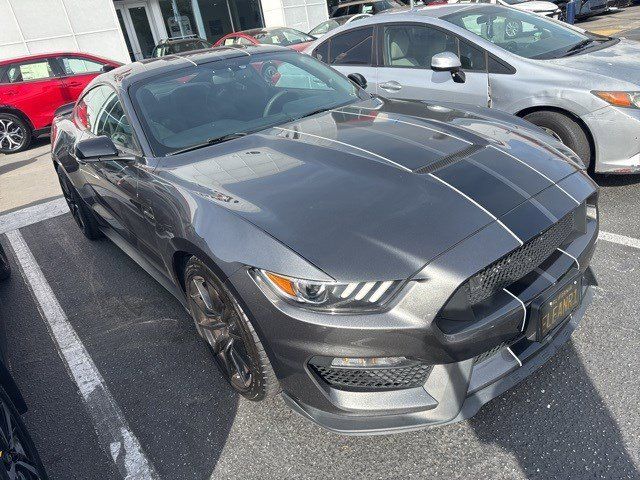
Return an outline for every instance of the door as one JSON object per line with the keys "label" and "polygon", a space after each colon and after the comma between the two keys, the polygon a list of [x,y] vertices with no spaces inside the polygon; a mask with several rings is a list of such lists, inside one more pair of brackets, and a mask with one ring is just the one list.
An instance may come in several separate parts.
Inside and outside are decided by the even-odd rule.
{"label": "door", "polygon": [[[456,103],[488,106],[489,100],[488,76],[486,65],[486,52],[442,29],[420,24],[393,24],[382,26],[380,38],[382,55],[381,64],[377,70],[377,93],[383,96],[406,99],[434,101],[455,101]],[[466,79],[464,83],[456,83],[450,72],[437,72],[431,69],[431,60],[434,55],[448,51],[454,53],[460,57]]]}
{"label": "door", "polygon": [[154,24],[150,15],[150,10],[147,2],[137,2],[133,3],[116,3],[117,14],[125,35],[127,46],[135,60],[141,60],[147,58],[151,58],[154,48],[159,42],[159,38]]}
{"label": "door", "polygon": [[[136,162],[112,161],[106,160],[95,162],[82,162],[78,160],[80,170],[86,185],[90,186],[92,196],[85,191],[83,196],[93,197],[88,200],[97,213],[108,222],[111,228],[132,244],[137,244],[133,233],[142,219],[136,204],[138,168]],[[88,91],[77,104],[75,110],[76,123],[84,129],[82,137],[104,135],[112,139],[118,149],[127,153],[135,153],[138,149],[128,119],[124,113],[120,102],[115,92],[110,86],[100,85]]]}
{"label": "door", "polygon": [[60,78],[52,59],[40,59],[21,62],[9,65],[6,69],[0,82],[4,84],[2,89],[3,97],[1,101],[10,104],[25,114],[29,119],[36,130],[47,127],[51,124],[55,110],[66,102],[64,94],[63,82]]}
{"label": "door", "polygon": [[61,71],[65,94],[68,102],[75,102],[89,82],[103,71],[102,69],[105,64],[92,59],[87,58],[77,55],[64,55],[66,56],[56,57]]}

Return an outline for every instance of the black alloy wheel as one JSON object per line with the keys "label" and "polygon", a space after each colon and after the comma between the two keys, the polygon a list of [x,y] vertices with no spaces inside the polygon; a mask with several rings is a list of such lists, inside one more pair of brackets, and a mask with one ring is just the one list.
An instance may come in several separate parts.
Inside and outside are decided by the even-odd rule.
{"label": "black alloy wheel", "polygon": [[0,115],[0,152],[7,154],[19,152],[27,148],[31,142],[31,131],[28,125],[21,119],[14,115],[4,113]]}
{"label": "black alloy wheel", "polygon": [[233,389],[248,399],[257,401],[272,396],[279,391],[279,384],[259,339],[244,312],[229,290],[218,279],[209,268],[193,256],[185,270],[185,284],[190,313],[194,319],[198,333],[208,342],[220,370]]}
{"label": "black alloy wheel", "polygon": [[59,167],[57,171],[62,191],[67,204],[72,215],[76,223],[86,237],[92,240],[99,238],[103,236],[95,217],[83,201],[66,175]]}
{"label": "black alloy wheel", "polygon": [[0,480],[45,480],[47,477],[36,449],[16,409],[4,390],[0,387]]}

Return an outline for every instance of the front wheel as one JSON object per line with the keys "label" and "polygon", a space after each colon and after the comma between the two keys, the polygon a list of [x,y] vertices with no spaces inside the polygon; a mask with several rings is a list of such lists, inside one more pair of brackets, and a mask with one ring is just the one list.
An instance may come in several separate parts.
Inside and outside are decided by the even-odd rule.
{"label": "front wheel", "polygon": [[590,144],[586,134],[580,125],[568,116],[562,113],[553,111],[538,111],[524,116],[524,119],[542,128],[548,133],[564,144],[577,154],[587,168],[591,167],[591,159],[592,153]]}
{"label": "front wheel", "polygon": [[258,401],[273,396],[279,392],[279,384],[261,342],[241,306],[230,291],[207,266],[196,257],[192,257],[185,268],[184,281],[189,309],[199,334],[205,339],[211,348],[220,371],[233,389],[250,400]]}
{"label": "front wheel", "polygon": [[46,480],[47,476],[37,451],[29,434],[11,400],[4,390],[0,386],[0,480]]}
{"label": "front wheel", "polygon": [[71,213],[78,226],[86,237],[91,240],[97,239],[103,236],[94,213],[93,213],[82,199],[68,177],[60,167],[57,172],[63,194]]}
{"label": "front wheel", "polygon": [[6,113],[0,113],[0,153],[9,154],[19,152],[28,148],[31,143],[32,137],[31,129],[20,117]]}

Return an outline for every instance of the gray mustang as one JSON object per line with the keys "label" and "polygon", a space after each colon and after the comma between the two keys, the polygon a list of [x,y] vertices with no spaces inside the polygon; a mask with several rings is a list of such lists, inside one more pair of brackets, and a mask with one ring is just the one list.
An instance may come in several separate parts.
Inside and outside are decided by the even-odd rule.
{"label": "gray mustang", "polygon": [[557,137],[579,155],[585,164],[597,172],[610,173],[640,173],[640,78],[639,71],[640,43],[597,35],[543,16],[497,5],[458,4],[381,14],[336,28],[308,47],[306,52],[324,61],[345,74],[360,73],[366,77],[371,92],[394,98],[434,101],[453,100],[461,104],[489,106],[523,117]]}
{"label": "gray mustang", "polygon": [[347,78],[313,58],[279,47],[222,48],[126,65],[93,80],[69,114],[57,116],[53,130],[52,157],[72,214],[87,238],[107,236],[141,264],[188,308],[200,333],[211,346],[222,371],[234,389],[251,400],[260,400],[280,392],[295,410],[327,428],[346,433],[379,433],[453,422],[471,416],[486,402],[529,375],[567,340],[585,311],[593,278],[588,268],[598,232],[597,189],[571,150],[525,121],[485,109],[460,111],[449,106],[379,99],[363,91],[360,77]]}

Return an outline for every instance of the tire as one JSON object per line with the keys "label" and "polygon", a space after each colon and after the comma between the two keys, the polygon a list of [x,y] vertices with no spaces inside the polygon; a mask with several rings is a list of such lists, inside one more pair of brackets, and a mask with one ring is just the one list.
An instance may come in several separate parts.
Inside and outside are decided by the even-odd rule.
{"label": "tire", "polygon": [[62,168],[57,168],[57,172],[59,180],[65,199],[74,219],[81,230],[86,237],[91,240],[95,240],[104,236],[99,227],[99,224],[95,215],[80,196]]}
{"label": "tire", "polygon": [[196,257],[191,257],[187,263],[183,277],[190,312],[199,333],[209,345],[214,355],[220,371],[232,388],[249,400],[258,401],[274,397],[280,390],[280,386],[264,348],[249,319],[232,293],[206,265]]}
{"label": "tire", "polygon": [[558,139],[577,154],[587,168],[591,167],[591,159],[592,153],[590,144],[586,134],[580,125],[568,116],[560,112],[548,111],[538,111],[524,116],[523,118],[532,123],[544,129],[553,136]]}
{"label": "tire", "polygon": [[3,249],[2,245],[0,245],[0,280],[4,280],[9,278],[11,274],[11,267],[8,261],[7,256]]}
{"label": "tire", "polygon": [[19,117],[15,115],[7,113],[0,113],[0,153],[9,154],[16,153],[25,150],[30,146],[32,139],[32,131],[29,125]]}
{"label": "tire", "polygon": [[[19,478],[30,480],[44,480],[48,478],[36,448],[20,416],[7,393],[0,386],[0,427],[3,435],[0,435],[0,450],[2,450],[2,457],[0,461],[0,480]],[[10,448],[4,443],[5,434],[8,430],[8,421],[12,424],[14,435],[14,447]]]}

